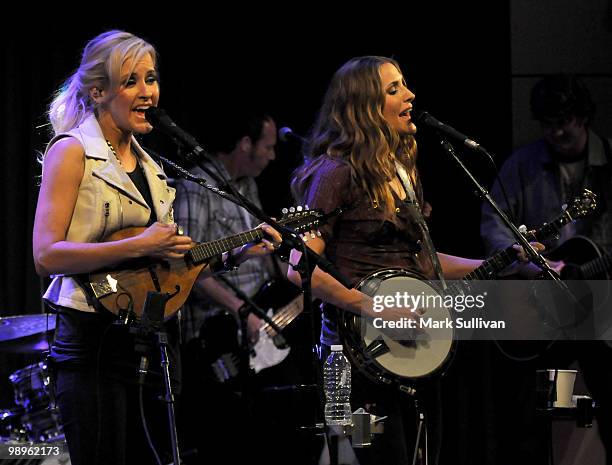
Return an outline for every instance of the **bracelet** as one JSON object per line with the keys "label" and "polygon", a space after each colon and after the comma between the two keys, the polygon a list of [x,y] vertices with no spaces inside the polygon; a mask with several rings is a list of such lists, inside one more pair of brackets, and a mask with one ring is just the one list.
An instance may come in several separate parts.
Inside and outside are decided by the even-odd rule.
{"label": "bracelet", "polygon": [[224,262],[223,257],[224,256],[220,255],[214,256],[209,262],[209,266],[212,273],[215,274],[223,273],[238,270],[238,264],[236,263],[235,256],[228,252],[226,260]]}
{"label": "bracelet", "polygon": [[238,270],[239,266],[236,260],[236,257],[230,252],[228,252],[226,260],[224,262],[224,268],[225,272]]}

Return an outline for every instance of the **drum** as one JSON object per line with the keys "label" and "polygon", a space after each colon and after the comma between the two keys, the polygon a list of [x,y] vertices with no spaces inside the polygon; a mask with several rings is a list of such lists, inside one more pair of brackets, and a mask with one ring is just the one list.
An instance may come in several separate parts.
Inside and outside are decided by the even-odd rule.
{"label": "drum", "polygon": [[27,435],[21,421],[21,418],[24,413],[23,407],[16,407],[15,408],[0,410],[0,442],[4,443],[8,441],[23,441],[27,440]]}
{"label": "drum", "polygon": [[15,396],[15,403],[24,410],[19,419],[21,426],[19,430],[25,433],[25,439],[37,443],[55,441],[63,438],[59,417],[59,413],[56,409],[52,387],[52,376],[45,361],[29,365],[11,374],[9,379],[13,385]]}
{"label": "drum", "polygon": [[18,370],[9,376],[9,379],[13,385],[15,396],[15,403],[23,407],[27,412],[36,411],[43,407],[49,407],[51,400],[51,378],[46,362],[39,362],[30,365],[22,369]]}

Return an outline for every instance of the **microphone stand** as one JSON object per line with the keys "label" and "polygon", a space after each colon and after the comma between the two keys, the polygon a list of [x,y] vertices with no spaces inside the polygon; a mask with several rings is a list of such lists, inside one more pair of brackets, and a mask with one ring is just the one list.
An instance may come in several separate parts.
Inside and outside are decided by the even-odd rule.
{"label": "microphone stand", "polygon": [[[578,303],[576,298],[565,283],[560,278],[550,267],[542,255],[536,251],[525,237],[509,219],[505,213],[501,210],[490,194],[478,181],[472,174],[456,154],[453,145],[449,143],[446,139],[439,135],[441,144],[443,148],[460,167],[472,182],[476,189],[476,194],[482,199],[484,199],[502,220],[515,237],[517,241],[523,248],[532,262],[542,270],[546,278],[555,282],[558,288],[570,298],[573,302]],[[480,151],[490,156],[484,148],[480,147]]]}
{"label": "microphone stand", "polygon": [[180,465],[180,453],[176,423],[174,404],[169,367],[170,363],[168,355],[168,337],[163,325],[163,319],[166,302],[176,294],[172,294],[149,291],[145,300],[142,317],[138,322],[132,324],[129,331],[135,334],[135,351],[141,354],[138,383],[143,427],[150,447],[158,462],[161,463],[159,457],[150,437],[142,408],[142,393],[145,377],[148,371],[149,359],[148,360],[149,344],[147,338],[153,337],[160,351],[160,365],[166,393],[161,398],[167,405],[168,427],[173,458],[173,464]]}

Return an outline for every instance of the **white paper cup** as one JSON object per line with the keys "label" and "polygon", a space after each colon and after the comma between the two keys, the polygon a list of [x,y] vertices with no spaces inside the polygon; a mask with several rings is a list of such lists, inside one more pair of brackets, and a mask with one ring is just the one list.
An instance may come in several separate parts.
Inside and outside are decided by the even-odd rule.
{"label": "white paper cup", "polygon": [[550,402],[552,402],[552,406],[556,408],[570,408],[574,407],[572,400],[574,385],[577,373],[577,370],[553,369],[546,370],[538,370],[539,376],[545,376],[551,386],[550,390],[551,394]]}

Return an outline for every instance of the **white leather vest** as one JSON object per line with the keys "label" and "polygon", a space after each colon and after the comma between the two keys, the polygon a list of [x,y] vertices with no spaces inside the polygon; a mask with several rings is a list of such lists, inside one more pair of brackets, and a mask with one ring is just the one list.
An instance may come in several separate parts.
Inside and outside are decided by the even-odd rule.
{"label": "white leather vest", "polygon": [[[95,116],[91,115],[78,127],[68,132],[56,136],[49,142],[45,154],[57,140],[66,137],[73,137],[81,143],[85,152],[85,168],[72,218],[65,240],[73,242],[99,242],[105,237],[120,229],[135,226],[145,226],[150,216],[151,212],[144,199],[119,163],[107,144]],[[133,137],[132,144],[138,157],[150,189],[153,202],[153,208],[158,221],[165,223],[173,222],[172,206],[175,195],[175,189],[167,185],[167,177],[159,166],[140,146]],[[96,311],[88,303],[84,292],[71,277],[55,275],[43,298],[53,304],[90,312]]]}

